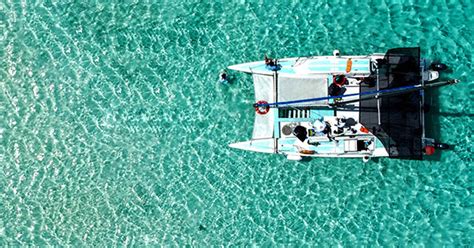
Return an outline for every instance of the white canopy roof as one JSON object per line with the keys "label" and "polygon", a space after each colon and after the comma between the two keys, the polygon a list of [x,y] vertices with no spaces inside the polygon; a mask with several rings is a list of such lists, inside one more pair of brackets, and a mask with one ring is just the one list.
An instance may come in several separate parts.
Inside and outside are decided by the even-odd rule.
{"label": "white canopy roof", "polygon": [[[289,76],[282,77],[278,76],[277,85],[278,90],[277,97],[278,102],[290,101],[313,98],[328,97],[328,88],[327,75],[321,76],[309,76],[287,77]],[[303,103],[299,106],[306,106],[310,105],[315,106],[323,106],[327,105],[327,101],[317,101],[315,102]],[[293,103],[292,106],[296,106]]]}

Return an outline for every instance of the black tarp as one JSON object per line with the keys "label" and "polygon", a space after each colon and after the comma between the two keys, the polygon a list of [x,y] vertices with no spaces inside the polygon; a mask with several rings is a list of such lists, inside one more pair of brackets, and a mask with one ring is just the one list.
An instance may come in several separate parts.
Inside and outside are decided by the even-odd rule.
{"label": "black tarp", "polygon": [[[422,159],[422,137],[423,123],[421,123],[421,96],[419,91],[386,97],[382,97],[380,101],[380,126],[378,122],[377,100],[368,100],[360,102],[360,122],[374,133],[382,142],[391,157],[420,160]],[[378,60],[379,76],[379,84],[380,90],[420,84],[422,79],[420,69],[420,50],[417,46],[416,48],[397,48],[388,50],[383,60]],[[361,85],[360,90],[361,93],[375,90],[376,86],[369,87]]]}

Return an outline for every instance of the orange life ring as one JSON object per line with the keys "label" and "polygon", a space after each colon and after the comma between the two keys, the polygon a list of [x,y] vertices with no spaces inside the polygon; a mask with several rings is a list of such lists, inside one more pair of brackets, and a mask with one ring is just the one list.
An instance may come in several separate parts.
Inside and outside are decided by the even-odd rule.
{"label": "orange life ring", "polygon": [[[255,110],[257,114],[264,115],[268,113],[270,109],[270,106],[269,106],[267,101],[261,100],[254,105],[255,106]],[[267,105],[262,105],[265,104]]]}

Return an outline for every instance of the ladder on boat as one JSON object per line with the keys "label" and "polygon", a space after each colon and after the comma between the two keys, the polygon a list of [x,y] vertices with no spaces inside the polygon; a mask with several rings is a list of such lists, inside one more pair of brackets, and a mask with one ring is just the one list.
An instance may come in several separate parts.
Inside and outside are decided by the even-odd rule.
{"label": "ladder on boat", "polygon": [[283,109],[279,109],[279,114],[278,112],[279,118],[309,118],[310,116],[310,109],[306,109],[290,108],[285,108]]}

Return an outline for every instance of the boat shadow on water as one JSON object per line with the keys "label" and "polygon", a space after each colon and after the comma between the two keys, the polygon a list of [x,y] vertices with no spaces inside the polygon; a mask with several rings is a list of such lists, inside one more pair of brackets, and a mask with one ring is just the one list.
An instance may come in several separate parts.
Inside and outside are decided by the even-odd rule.
{"label": "boat shadow on water", "polygon": [[[474,114],[452,113],[440,112],[440,102],[439,95],[440,97],[440,92],[439,88],[434,88],[425,92],[425,120],[426,126],[425,133],[426,131],[426,136],[443,142],[441,132],[450,132],[450,130],[446,130],[441,127],[441,117],[462,117],[469,116],[474,117]],[[441,153],[451,152],[455,149],[456,145],[448,143],[449,149],[443,151],[441,150],[436,151],[433,155],[429,156],[425,156],[424,160],[433,161],[441,161]]]}

